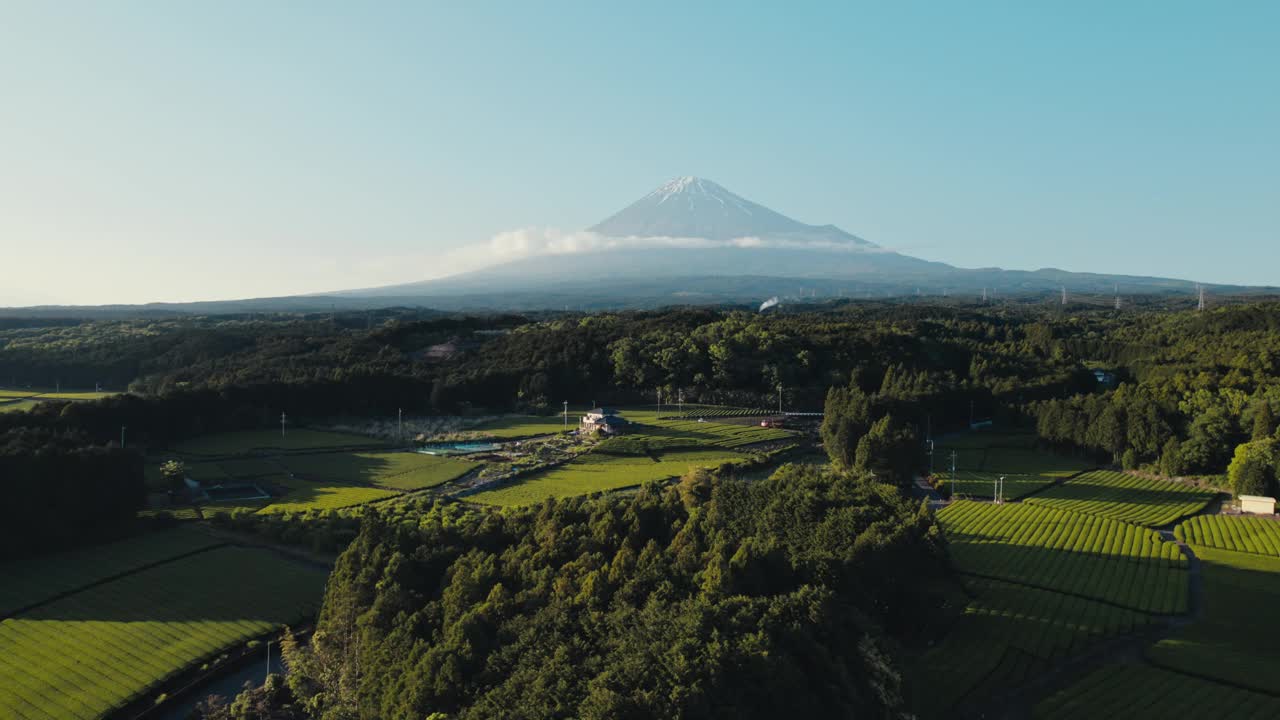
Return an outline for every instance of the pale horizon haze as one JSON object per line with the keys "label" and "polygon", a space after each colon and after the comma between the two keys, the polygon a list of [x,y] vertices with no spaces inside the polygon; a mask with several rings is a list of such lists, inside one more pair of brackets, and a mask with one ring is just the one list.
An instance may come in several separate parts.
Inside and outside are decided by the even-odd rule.
{"label": "pale horizon haze", "polygon": [[1280,2],[879,3],[553,3],[0,2],[0,306],[211,300],[301,294],[424,280],[500,261],[512,232],[574,232],[593,225],[675,176],[698,175],[803,223],[831,224],[890,249],[963,267],[1039,268],[1174,277],[1213,283],[1280,284]]}

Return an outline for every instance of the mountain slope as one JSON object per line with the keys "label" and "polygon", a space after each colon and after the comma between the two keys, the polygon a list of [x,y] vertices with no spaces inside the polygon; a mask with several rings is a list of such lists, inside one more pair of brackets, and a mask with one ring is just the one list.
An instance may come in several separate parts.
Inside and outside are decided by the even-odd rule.
{"label": "mountain slope", "polygon": [[873,248],[873,244],[830,225],[813,226],[802,223],[738,196],[712,181],[686,175],[671,181],[605,220],[591,227],[587,231],[611,237],[654,237],[699,238],[717,241],[725,241],[743,238],[802,238],[825,239],[836,244]]}

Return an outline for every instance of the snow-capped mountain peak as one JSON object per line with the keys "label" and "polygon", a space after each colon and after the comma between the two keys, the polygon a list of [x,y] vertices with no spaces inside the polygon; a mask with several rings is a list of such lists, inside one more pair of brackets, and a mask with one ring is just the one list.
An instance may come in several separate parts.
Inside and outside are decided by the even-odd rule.
{"label": "snow-capped mountain peak", "polygon": [[852,245],[872,247],[870,243],[831,226],[813,226],[799,222],[744,198],[710,180],[690,175],[676,178],[664,184],[613,216],[590,228],[592,232],[615,237],[661,237],[704,238],[712,240],[731,240],[743,238],[822,238]]}

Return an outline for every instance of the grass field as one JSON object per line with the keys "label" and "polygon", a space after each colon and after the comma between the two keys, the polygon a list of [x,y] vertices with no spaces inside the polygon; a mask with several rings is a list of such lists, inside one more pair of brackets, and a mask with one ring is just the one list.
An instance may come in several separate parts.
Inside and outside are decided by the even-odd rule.
{"label": "grass field", "polygon": [[1176,537],[1192,545],[1280,557],[1280,522],[1270,518],[1245,516],[1203,515],[1190,518],[1175,529]]}
{"label": "grass field", "polygon": [[509,485],[468,496],[468,500],[486,504],[510,506],[534,504],[548,497],[567,497],[638,485],[651,481],[680,476],[693,467],[714,467],[737,460],[742,460],[744,456],[728,450],[692,450],[664,452],[658,463],[646,456],[617,456],[589,453],[561,466],[517,480]]}
{"label": "grass field", "polygon": [[1280,597],[1280,558],[1197,546],[1194,550],[1201,561],[1205,604],[1203,617],[1149,648],[1146,654],[1151,661],[1170,669],[1181,670],[1280,695],[1280,661],[1275,650],[1280,644],[1280,629],[1271,616]]}
{"label": "grass field", "polygon": [[1151,622],[1149,615],[1063,594],[992,580],[974,579],[965,583],[975,597],[945,639],[925,657],[921,670],[929,680],[929,689],[922,708],[927,716],[942,715],[970,696],[981,696],[1017,685],[1044,671],[1054,663],[1084,650],[1103,638],[1132,632]]}
{"label": "grass field", "polygon": [[29,606],[117,575],[191,552],[217,545],[221,542],[198,531],[179,528],[135,537],[105,545],[0,565],[0,618],[9,615],[16,609]]}
{"label": "grass field", "polygon": [[1020,503],[999,505],[957,501],[937,514],[946,535],[952,563],[961,572],[1075,595],[1149,613],[1185,613],[1188,590],[1187,560],[1173,543],[1164,543],[1156,532],[1110,519]]}
{"label": "grass field", "polygon": [[116,392],[78,391],[70,391],[60,392],[55,389],[42,390],[38,389],[11,390],[0,389],[0,401],[16,398],[37,398],[41,400],[96,400],[120,394]]}
{"label": "grass field", "polygon": [[1216,497],[1216,493],[1173,482],[1145,478],[1113,471],[1092,471],[1028,499],[1027,503],[1101,516],[1150,527],[1163,526],[1200,511]]}
{"label": "grass field", "polygon": [[[508,416],[496,419],[468,429],[468,432],[476,432],[488,437],[503,439],[516,439],[565,432],[565,421],[561,415],[554,416]],[[568,418],[568,431],[578,428],[583,412],[579,411],[570,411]]]}
{"label": "grass field", "polygon": [[373,485],[391,490],[410,491],[434,487],[455,479],[478,467],[479,463],[457,458],[406,452],[360,452],[348,453],[289,456],[281,461],[296,475],[304,478]]}
{"label": "grass field", "polygon": [[327,510],[347,508],[393,497],[399,494],[395,491],[381,488],[332,483],[288,480],[290,491],[284,496],[260,508],[259,512],[266,513],[301,512],[311,510]]}
{"label": "grass field", "polygon": [[11,401],[0,401],[0,412],[16,412],[28,410],[38,405],[40,401],[21,399],[15,399]]}
{"label": "grass field", "polygon": [[385,446],[386,443],[370,437],[298,428],[289,430],[282,439],[279,430],[264,430],[211,434],[181,442],[174,447],[175,452],[185,455],[208,456],[231,456],[257,451],[298,451]]}
{"label": "grass field", "polygon": [[1214,718],[1218,720],[1266,719],[1280,717],[1280,698],[1273,697],[1142,665],[1116,665],[1099,669],[1072,686],[1048,698],[1035,707],[1033,717],[1037,720],[1074,720],[1080,718],[1123,718],[1135,720],[1169,720],[1173,718]]}
{"label": "grass field", "polygon": [[326,573],[297,565],[260,549],[221,548],[132,574],[68,596],[0,623],[0,717],[27,720],[100,718],[123,706],[187,666],[310,614],[321,598]]}

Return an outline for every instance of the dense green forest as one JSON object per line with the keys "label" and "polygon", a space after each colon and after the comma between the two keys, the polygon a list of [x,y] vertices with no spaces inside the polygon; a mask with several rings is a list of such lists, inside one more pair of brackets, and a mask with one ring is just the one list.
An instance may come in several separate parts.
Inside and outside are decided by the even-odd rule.
{"label": "dense green forest", "polygon": [[698,472],[667,488],[651,485],[627,499],[565,499],[505,513],[480,512],[457,505],[413,505],[369,516],[331,577],[319,625],[308,647],[285,642],[288,688],[276,688],[270,703],[286,717],[487,718],[637,718],[670,717],[767,718],[794,713],[801,717],[905,717],[909,687],[896,656],[899,643],[921,643],[936,631],[944,596],[935,591],[944,572],[940,536],[929,512],[904,500],[894,487],[863,477],[791,466],[767,483],[722,481]]}
{"label": "dense green forest", "polygon": [[[83,433],[99,445],[116,439],[123,425],[138,445],[156,447],[214,430],[272,426],[281,411],[300,418],[349,415],[440,414],[518,411],[555,412],[562,402],[654,402],[660,390],[669,399],[774,407],[780,386],[787,409],[821,410],[832,388],[869,399],[865,425],[891,418],[877,434],[919,439],[988,418],[1034,426],[1046,443],[1134,467],[1146,466],[1169,474],[1224,475],[1239,452],[1252,486],[1268,487],[1275,481],[1274,416],[1280,401],[1280,304],[1246,303],[1199,313],[1067,307],[839,303],[761,314],[737,310],[686,309],[589,315],[417,317],[408,311],[338,316],[201,318],[156,321],[8,322],[0,331],[0,380],[17,386],[128,387],[133,393],[94,403],[42,403],[28,413],[0,413],[0,431],[24,426]],[[1091,370],[1104,370],[1114,381],[1099,383]],[[846,452],[852,467],[861,431]]]}

